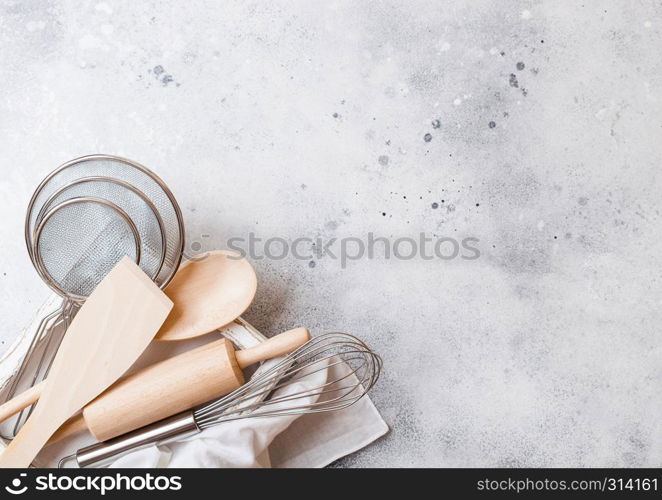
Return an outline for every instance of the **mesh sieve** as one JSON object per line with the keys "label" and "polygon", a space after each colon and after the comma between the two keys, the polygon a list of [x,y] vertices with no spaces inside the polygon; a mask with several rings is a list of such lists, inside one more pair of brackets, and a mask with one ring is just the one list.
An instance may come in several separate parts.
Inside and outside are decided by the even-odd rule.
{"label": "mesh sieve", "polygon": [[[154,279],[158,276],[165,259],[166,236],[163,221],[156,208],[146,195],[136,188],[122,181],[107,177],[87,177],[73,181],[50,196],[37,215],[36,221],[37,226],[48,211],[57,204],[70,199],[87,196],[107,200],[115,204],[127,214],[137,227],[141,242],[141,253],[140,266],[147,275]],[[97,206],[92,209],[97,210],[101,216],[102,209]],[[109,236],[100,236],[101,239]]]}
{"label": "mesh sieve", "polygon": [[172,193],[161,179],[145,167],[130,160],[108,155],[90,155],[73,160],[62,165],[44,179],[35,192],[29,204],[25,227],[25,237],[31,259],[36,266],[33,248],[33,239],[41,208],[54,194],[64,187],[79,179],[89,177],[111,177],[133,186],[145,195],[153,204],[162,218],[166,243],[166,248],[163,266],[155,281],[162,289],[170,282],[181,261],[184,245],[184,229],[181,211]]}
{"label": "mesh sieve", "polygon": [[81,301],[91,294],[94,289],[122,257],[127,256],[137,262],[141,261],[141,244],[138,229],[126,212],[113,203],[105,199],[89,197],[68,199],[55,206],[45,214],[36,228],[33,249],[36,268],[46,283],[55,291],[66,298],[76,301]]}

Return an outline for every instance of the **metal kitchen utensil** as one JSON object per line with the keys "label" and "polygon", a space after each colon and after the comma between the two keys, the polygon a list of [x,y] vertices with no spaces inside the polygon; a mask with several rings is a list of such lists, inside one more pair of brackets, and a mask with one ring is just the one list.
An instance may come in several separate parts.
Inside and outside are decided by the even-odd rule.
{"label": "metal kitchen utensil", "polygon": [[141,263],[142,251],[141,238],[136,225],[125,211],[117,205],[105,199],[89,197],[81,197],[64,201],[48,211],[36,228],[33,244],[34,259],[37,270],[46,283],[57,293],[67,300],[77,303],[83,302],[122,257],[127,256],[137,263]]}
{"label": "metal kitchen utensil", "polygon": [[29,204],[25,227],[25,236],[30,256],[34,260],[32,240],[42,207],[60,190],[74,182],[84,178],[97,177],[116,179],[132,186],[146,196],[153,204],[162,218],[166,240],[166,248],[164,265],[155,281],[162,289],[167,285],[179,266],[184,248],[184,228],[182,215],[173,194],[161,179],[145,167],[133,161],[115,156],[101,154],[85,156],[68,162],[59,167],[45,178],[36,189]]}
{"label": "metal kitchen utensil", "polygon": [[138,358],[149,344],[172,308],[172,302],[139,267],[127,257],[123,257],[103,279],[86,301],[74,319],[56,355],[44,388],[34,411],[7,448],[0,454],[0,467],[28,467],[37,454],[64,421],[116,381]]}
{"label": "metal kitchen utensil", "polygon": [[[186,411],[132,432],[79,450],[74,454],[60,460],[59,466],[62,467],[75,460],[80,467],[99,466],[106,465],[127,453],[156,444],[166,444],[200,432],[205,429],[225,422],[247,418],[269,417],[304,414],[340,410],[352,405],[364,396],[375,384],[380,374],[382,363],[381,358],[356,337],[342,333],[329,333],[314,338],[228,395],[213,401],[192,411]],[[289,386],[316,379],[326,369],[331,375],[325,382],[308,389],[295,387],[293,392],[281,391]]]}
{"label": "metal kitchen utensil", "polygon": [[71,199],[78,198],[93,197],[109,201],[115,204],[124,211],[135,225],[140,236],[141,244],[141,253],[140,266],[146,274],[156,281],[165,260],[166,234],[163,220],[155,206],[147,196],[135,187],[121,180],[97,176],[78,179],[54,193],[44,204],[36,218],[39,225],[45,214],[54,206]]}
{"label": "metal kitchen utensil", "polygon": [[[130,160],[108,155],[92,155],[73,160],[61,166],[44,179],[35,191],[28,207],[25,226],[25,234],[29,255],[42,278],[64,298],[60,308],[47,315],[37,329],[20,366],[10,385],[5,399],[10,400],[19,389],[30,388],[45,378],[62,336],[84,299],[122,255],[118,249],[124,246],[126,255],[134,256],[145,272],[163,289],[170,282],[179,265],[183,253],[184,231],[182,214],[173,195],[161,179],[144,167]],[[87,221],[94,221],[95,229],[71,228],[78,223],[83,215]],[[23,411],[16,420],[11,434],[15,435],[24,419]],[[129,245],[126,227],[131,229],[135,245]],[[64,255],[64,259],[58,260],[56,255]],[[73,237],[78,230],[80,238]],[[129,246],[138,250],[128,250]]]}

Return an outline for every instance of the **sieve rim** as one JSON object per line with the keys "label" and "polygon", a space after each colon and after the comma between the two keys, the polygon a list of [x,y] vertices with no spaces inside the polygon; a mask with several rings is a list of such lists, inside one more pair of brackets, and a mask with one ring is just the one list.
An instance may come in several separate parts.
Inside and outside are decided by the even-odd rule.
{"label": "sieve rim", "polygon": [[155,281],[162,269],[165,261],[167,246],[165,230],[165,225],[160,213],[154,204],[145,193],[136,187],[125,181],[111,177],[103,176],[88,176],[75,179],[62,187],[50,195],[43,203],[36,217],[35,221],[38,225],[43,218],[43,214],[48,212],[48,207],[55,198],[71,187],[88,182],[107,182],[119,185],[133,192],[145,202],[156,217],[160,232],[161,238],[161,254],[158,267],[150,278]]}
{"label": "sieve rim", "polygon": [[130,166],[140,171],[151,178],[161,188],[171,204],[177,218],[178,232],[179,239],[172,268],[159,286],[162,290],[170,283],[181,263],[183,257],[185,242],[185,232],[182,212],[171,190],[159,176],[149,169],[141,164],[130,159],[115,155],[97,153],[76,158],[66,162],[55,169],[44,178],[37,187],[31,198],[27,209],[24,230],[24,235],[29,256],[35,266],[36,266],[34,255],[33,243],[31,237],[31,227],[30,218],[38,197],[41,192],[48,183],[58,174],[62,171],[74,165],[88,161],[105,160],[116,161]]}
{"label": "sieve rim", "polygon": [[136,252],[136,257],[135,261],[138,266],[141,258],[141,239],[137,227],[133,221],[124,210],[115,204],[105,199],[92,197],[79,197],[66,200],[58,204],[46,213],[35,230],[35,238],[33,244],[33,250],[36,262],[35,265],[37,271],[48,286],[59,295],[74,302],[84,302],[88,297],[63,290],[52,276],[44,264],[39,247],[39,243],[45,225],[57,212],[70,205],[82,203],[95,203],[107,206],[119,214],[127,224],[133,234]]}

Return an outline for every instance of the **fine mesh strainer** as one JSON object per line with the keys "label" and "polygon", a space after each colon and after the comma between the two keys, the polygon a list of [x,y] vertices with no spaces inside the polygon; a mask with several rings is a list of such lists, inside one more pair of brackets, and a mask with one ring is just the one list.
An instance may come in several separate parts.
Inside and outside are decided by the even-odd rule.
{"label": "fine mesh strainer", "polygon": [[153,204],[162,218],[166,240],[166,248],[164,264],[155,281],[159,286],[165,287],[172,278],[181,261],[184,245],[184,229],[181,211],[172,193],[162,180],[144,166],[130,160],[108,155],[90,155],[73,160],[62,165],[43,180],[32,197],[28,210],[25,228],[25,236],[29,254],[34,264],[34,255],[32,247],[33,237],[41,207],[59,190],[79,179],[90,177],[105,177],[122,181],[134,187],[145,195]]}
{"label": "fine mesh strainer", "polygon": [[80,197],[64,201],[47,212],[35,230],[33,248],[36,268],[42,278],[49,286],[66,300],[82,302],[90,295],[96,286],[123,256],[127,256],[140,265],[142,254],[142,241],[136,225],[127,213],[118,205],[105,199],[90,197]]}
{"label": "fine mesh strainer", "polygon": [[[163,220],[153,203],[138,189],[127,183],[116,179],[105,177],[86,177],[74,181],[57,191],[46,200],[36,219],[37,224],[41,223],[46,213],[56,205],[70,199],[84,197],[93,197],[105,200],[110,200],[126,213],[131,221],[135,223],[141,242],[141,251],[140,266],[147,275],[156,281],[165,261],[166,234]],[[102,220],[106,218],[101,208],[97,205],[83,204],[82,206],[95,211]]]}
{"label": "fine mesh strainer", "polygon": [[[41,278],[64,299],[59,309],[45,316],[39,325],[18,371],[12,380],[6,397],[10,400],[18,390],[27,389],[45,378],[56,351],[70,321],[86,298],[119,260],[127,254],[163,289],[171,281],[181,261],[184,243],[184,229],[181,211],[172,193],[161,179],[145,167],[130,160],[108,155],[90,155],[67,162],[47,176],[36,189],[28,207],[25,226],[25,237],[29,255]],[[7,439],[13,438],[32,409],[19,413]]]}

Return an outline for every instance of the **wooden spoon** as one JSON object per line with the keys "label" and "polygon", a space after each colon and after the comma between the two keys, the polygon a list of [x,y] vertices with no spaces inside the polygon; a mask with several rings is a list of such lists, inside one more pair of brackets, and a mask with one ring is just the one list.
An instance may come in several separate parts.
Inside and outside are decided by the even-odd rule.
{"label": "wooden spoon", "polygon": [[[197,259],[187,261],[181,265],[165,292],[174,303],[173,309],[156,336],[156,340],[170,341],[189,339],[209,333],[230,323],[246,310],[252,301],[256,291],[257,281],[255,273],[250,263],[233,252],[212,251]],[[0,406],[0,423],[38,400],[47,381],[43,381],[11,399]]]}
{"label": "wooden spoon", "polygon": [[168,341],[189,339],[211,332],[230,323],[242,314],[252,302],[256,292],[257,280],[254,270],[249,262],[234,252],[218,251],[211,251],[197,259],[187,261],[181,265],[165,292],[174,303],[172,312],[157,335],[155,340]]}
{"label": "wooden spoon", "polygon": [[141,355],[165,320],[172,307],[172,301],[126,256],[111,270],[85,302],[70,325],[55,356],[49,375],[41,392],[40,399],[31,415],[13,440],[0,456],[0,468],[27,468],[37,454],[63,422],[115,382]]}

